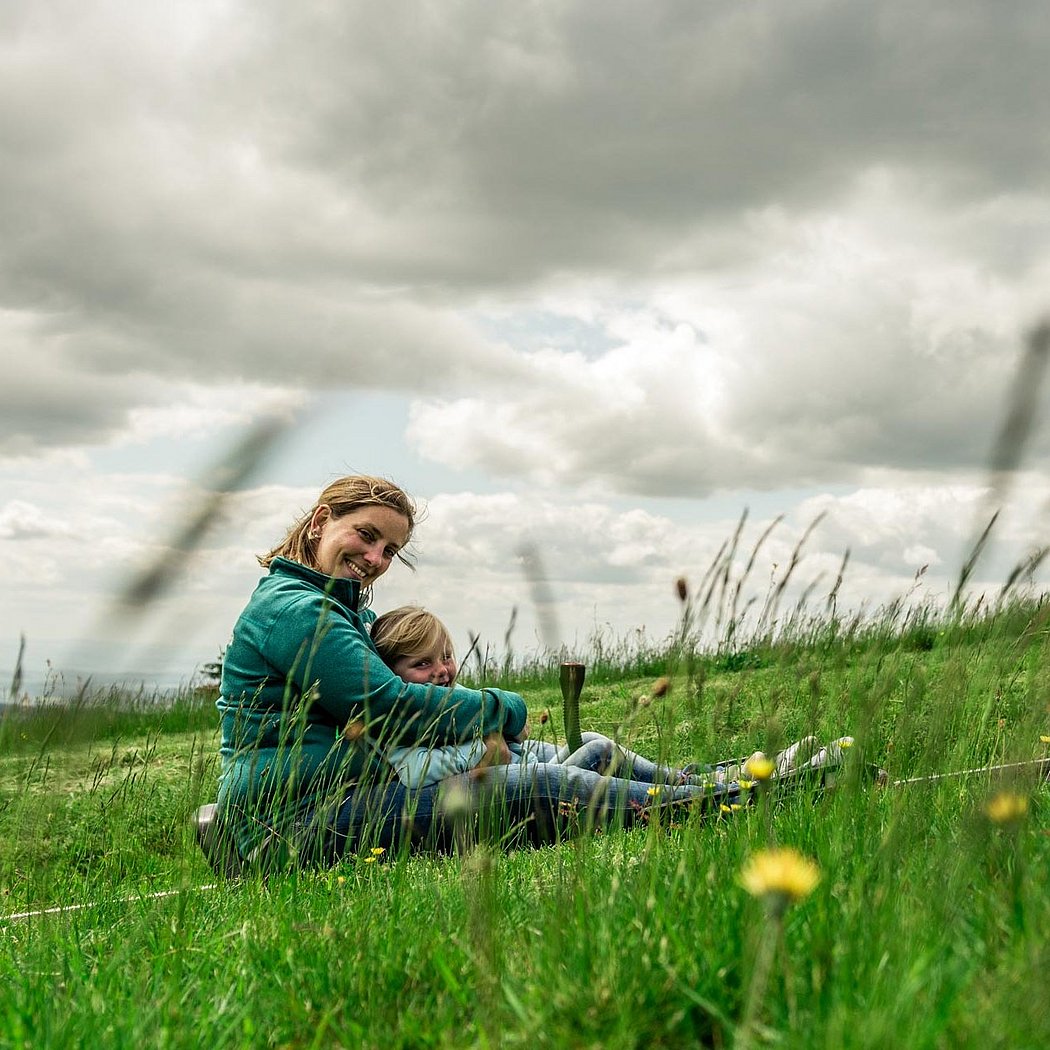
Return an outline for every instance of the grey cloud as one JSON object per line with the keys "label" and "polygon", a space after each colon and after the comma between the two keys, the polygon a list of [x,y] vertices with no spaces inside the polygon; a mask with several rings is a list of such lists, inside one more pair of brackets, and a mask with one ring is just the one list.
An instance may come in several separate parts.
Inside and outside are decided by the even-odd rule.
{"label": "grey cloud", "polygon": [[[922,172],[935,185],[940,208],[1044,187],[1047,174],[1045,60],[1050,27],[1034,0],[1001,10],[973,2],[916,6],[898,0],[873,6],[766,0],[714,8],[688,2],[527,5],[473,1],[448,7],[300,4],[147,6],[15,3],[8,5],[0,70],[0,130],[7,162],[0,169],[0,306],[33,317],[38,333],[2,436],[9,448],[98,439],[120,425],[131,405],[154,396],[149,376],[222,380],[243,375],[273,382],[415,390],[437,371],[449,390],[526,384],[531,366],[506,348],[485,343],[456,313],[487,299],[523,295],[568,276],[619,278],[625,287],[696,266],[711,273],[763,256],[763,238],[738,236],[741,216],[774,204],[790,210],[839,199],[864,171],[881,166]],[[626,483],[646,492],[684,486],[699,468],[707,486],[766,482],[763,441],[791,447],[796,435],[792,417],[777,417],[775,377],[734,420],[756,452],[753,462],[700,425],[682,431],[681,456],[657,446],[666,435],[649,417],[631,415],[613,438],[596,418],[580,434],[590,449],[557,449],[553,467],[572,477],[626,471]],[[815,479],[828,473],[836,446],[848,460],[896,461],[904,452],[906,401],[881,434],[868,433],[867,403],[830,419],[825,453],[797,457]],[[930,461],[959,449],[958,429],[937,445],[936,411],[924,405]],[[994,252],[997,267],[1042,257],[1028,238],[1013,252],[1007,237]],[[798,390],[792,413],[821,419],[819,399]],[[488,452],[510,471],[519,448],[496,439]],[[604,469],[589,450],[606,449]]]}

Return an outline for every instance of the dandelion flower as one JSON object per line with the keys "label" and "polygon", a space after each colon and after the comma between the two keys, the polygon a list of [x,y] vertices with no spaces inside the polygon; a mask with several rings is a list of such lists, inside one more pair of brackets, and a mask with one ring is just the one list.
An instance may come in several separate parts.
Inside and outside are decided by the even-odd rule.
{"label": "dandelion flower", "polygon": [[724,803],[720,804],[720,812],[724,814],[731,814],[732,810],[730,806]]}
{"label": "dandelion flower", "polygon": [[657,797],[660,793],[660,787],[657,785],[653,785],[647,789],[647,795],[650,797]]}
{"label": "dandelion flower", "polygon": [[386,851],[384,847],[374,847],[370,850],[373,856],[378,857],[382,855]]}
{"label": "dandelion flower", "polygon": [[759,851],[750,857],[740,872],[740,881],[745,890],[753,896],[763,898],[771,909],[778,914],[791,903],[800,901],[809,895],[820,881],[820,873],[817,864],[793,848],[785,847]]}
{"label": "dandelion flower", "polygon": [[1040,735],[1040,741],[1045,744],[1050,744],[1050,735]]}
{"label": "dandelion flower", "polygon": [[374,855],[372,856],[365,857],[363,862],[366,864],[375,864],[378,858]]}
{"label": "dandelion flower", "polygon": [[740,778],[738,782],[739,787],[743,790],[747,790],[751,789],[754,785],[756,781]]}
{"label": "dandelion flower", "polygon": [[1016,824],[1026,816],[1028,808],[1028,799],[1024,796],[1013,792],[1003,791],[992,798],[984,805],[984,812],[988,819],[994,823],[1003,826]]}
{"label": "dandelion flower", "polygon": [[744,771],[753,779],[759,781],[768,781],[775,771],[775,763],[760,752],[749,758],[744,764]]}

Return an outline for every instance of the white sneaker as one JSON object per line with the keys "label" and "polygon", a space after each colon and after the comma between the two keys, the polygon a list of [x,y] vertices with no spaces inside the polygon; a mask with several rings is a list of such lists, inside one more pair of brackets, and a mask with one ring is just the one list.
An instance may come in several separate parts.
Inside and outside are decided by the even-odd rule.
{"label": "white sneaker", "polygon": [[779,777],[810,761],[818,746],[818,742],[814,736],[807,736],[791,745],[777,754],[775,760],[775,765]]}
{"label": "white sneaker", "polygon": [[813,757],[800,768],[807,769],[832,769],[843,765],[845,761],[845,751],[852,747],[854,741],[852,737],[846,736],[837,739],[819,750]]}

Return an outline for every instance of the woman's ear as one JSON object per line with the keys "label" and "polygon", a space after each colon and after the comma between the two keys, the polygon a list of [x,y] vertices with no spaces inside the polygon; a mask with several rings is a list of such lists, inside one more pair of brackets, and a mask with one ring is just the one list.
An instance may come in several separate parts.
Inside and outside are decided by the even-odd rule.
{"label": "woman's ear", "polygon": [[330,505],[325,504],[321,504],[315,510],[311,518],[309,529],[312,536],[315,533],[319,533],[326,523],[332,517]]}

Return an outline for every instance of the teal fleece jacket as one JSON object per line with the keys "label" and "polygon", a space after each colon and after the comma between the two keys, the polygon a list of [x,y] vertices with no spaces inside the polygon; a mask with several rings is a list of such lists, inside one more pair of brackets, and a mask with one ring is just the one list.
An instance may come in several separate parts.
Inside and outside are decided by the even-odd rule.
{"label": "teal fleece jacket", "polygon": [[[375,614],[359,609],[360,587],[358,581],[331,578],[294,561],[276,557],[238,620],[223,659],[221,695],[217,703],[221,716],[219,809],[232,824],[239,847],[245,853],[271,829],[276,830],[346,786],[390,774],[381,751],[393,746],[436,746],[462,742],[497,731],[515,737],[526,724],[526,706],[519,694],[493,689],[476,690],[404,683],[382,663],[367,631]],[[347,724],[363,718],[369,737],[350,744],[341,733]]]}

